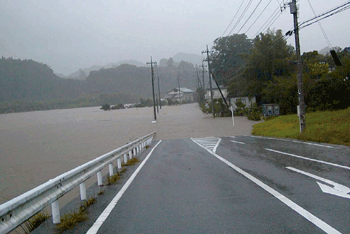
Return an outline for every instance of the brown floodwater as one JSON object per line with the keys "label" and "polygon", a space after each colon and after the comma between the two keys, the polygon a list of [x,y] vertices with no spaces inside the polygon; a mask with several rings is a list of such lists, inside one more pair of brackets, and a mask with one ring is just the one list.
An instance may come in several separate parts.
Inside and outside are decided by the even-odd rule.
{"label": "brown floodwater", "polygon": [[[152,123],[153,118],[153,108],[147,107],[108,111],[101,110],[97,107],[28,112],[22,113],[4,114],[0,115],[0,204],[5,202],[61,174],[112,150],[154,131],[157,131],[156,140],[165,140],[182,138],[199,137],[241,135],[250,135],[252,126],[258,122],[249,121],[244,117],[235,117],[235,126],[233,127],[231,118],[214,118],[201,112],[197,104],[188,104],[179,106],[165,106],[160,110],[156,123]],[[69,196],[62,202],[66,203],[69,197],[78,195],[78,189]]]}

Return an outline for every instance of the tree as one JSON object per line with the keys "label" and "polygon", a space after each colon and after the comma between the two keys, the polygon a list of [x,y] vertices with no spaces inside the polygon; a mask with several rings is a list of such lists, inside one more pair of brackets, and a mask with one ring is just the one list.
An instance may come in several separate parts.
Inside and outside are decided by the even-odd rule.
{"label": "tree", "polygon": [[[272,81],[274,76],[281,77],[285,76],[287,77],[291,75],[294,69],[293,65],[294,56],[293,47],[288,45],[282,34],[282,30],[278,30],[275,32],[270,30],[265,34],[262,33],[253,40],[253,47],[250,54],[245,54],[243,57],[245,61],[245,65],[240,76],[241,82],[240,81],[241,89],[245,86],[245,92],[250,96],[257,96],[257,103],[261,102],[261,94],[268,81]],[[229,93],[233,91],[231,86]]]}
{"label": "tree", "polygon": [[235,34],[230,36],[217,38],[214,42],[214,46],[212,48],[214,51],[211,56],[211,67],[212,71],[217,79],[218,84],[226,86],[229,84],[230,80],[234,79],[240,68],[243,66],[244,62],[242,58],[242,54],[250,53],[250,49],[252,48],[252,41],[244,34]]}

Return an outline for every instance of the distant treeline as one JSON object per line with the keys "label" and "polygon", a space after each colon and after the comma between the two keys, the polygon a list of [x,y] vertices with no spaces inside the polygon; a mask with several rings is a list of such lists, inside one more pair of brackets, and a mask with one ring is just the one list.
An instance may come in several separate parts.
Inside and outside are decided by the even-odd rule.
{"label": "distant treeline", "polygon": [[[151,77],[150,68],[146,67],[137,67],[133,65],[123,64],[117,67],[108,69],[103,68],[98,71],[92,71],[85,80],[64,79],[55,75],[53,71],[48,65],[31,60],[26,60],[7,58],[2,57],[0,60],[0,113],[6,113],[37,110],[43,110],[65,108],[70,108],[102,105],[106,103],[114,104],[121,103],[136,103],[142,98],[146,98],[151,97]],[[175,67],[172,59],[169,59],[166,67],[157,67],[155,70],[155,79],[160,75],[161,96],[163,97],[166,91],[178,86],[177,81],[177,75],[179,75],[181,87],[192,87],[196,85],[196,78],[192,77],[197,69],[191,64],[183,61]]]}

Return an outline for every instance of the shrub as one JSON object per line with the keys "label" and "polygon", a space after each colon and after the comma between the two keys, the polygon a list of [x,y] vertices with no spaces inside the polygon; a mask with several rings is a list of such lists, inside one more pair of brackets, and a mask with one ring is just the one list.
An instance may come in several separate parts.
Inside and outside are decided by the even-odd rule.
{"label": "shrub", "polygon": [[110,110],[110,105],[109,104],[106,104],[102,105],[101,109],[106,110],[104,111]]}

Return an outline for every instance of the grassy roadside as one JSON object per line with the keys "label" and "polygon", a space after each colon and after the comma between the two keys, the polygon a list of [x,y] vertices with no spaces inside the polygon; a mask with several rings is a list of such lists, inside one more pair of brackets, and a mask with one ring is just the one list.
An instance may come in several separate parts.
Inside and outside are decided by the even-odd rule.
{"label": "grassy roadside", "polygon": [[308,113],[306,115],[306,128],[304,131],[302,137],[299,133],[299,122],[297,115],[290,115],[282,116],[257,124],[253,126],[252,134],[255,135],[283,138],[291,138],[309,141],[320,142],[345,145],[350,146],[350,108],[337,111],[331,111]]}

